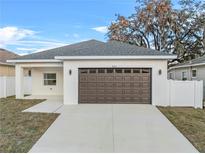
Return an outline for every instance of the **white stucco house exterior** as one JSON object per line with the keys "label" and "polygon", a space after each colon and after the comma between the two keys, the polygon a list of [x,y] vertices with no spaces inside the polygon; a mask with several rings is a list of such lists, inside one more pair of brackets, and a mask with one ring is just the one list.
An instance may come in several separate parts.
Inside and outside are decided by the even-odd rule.
{"label": "white stucco house exterior", "polygon": [[20,99],[24,97],[23,84],[23,73],[25,69],[30,69],[32,73],[32,95],[55,95],[62,96],[64,104],[95,103],[138,103],[158,105],[167,106],[167,60],[175,58],[177,56],[166,53],[114,41],[106,42],[106,43],[95,40],[90,40],[82,42],[48,50],[41,52],[23,56],[9,61],[15,63],[16,81],[16,98]]}

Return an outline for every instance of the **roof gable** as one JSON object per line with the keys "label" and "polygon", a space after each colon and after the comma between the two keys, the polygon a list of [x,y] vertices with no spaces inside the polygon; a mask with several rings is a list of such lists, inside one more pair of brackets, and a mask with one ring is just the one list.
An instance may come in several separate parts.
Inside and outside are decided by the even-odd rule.
{"label": "roof gable", "polygon": [[202,65],[205,64],[205,55],[204,55],[200,57],[187,62],[178,64],[174,66],[170,67],[170,69],[174,68],[187,67],[198,65]]}
{"label": "roof gable", "polygon": [[10,59],[16,58],[20,56],[16,54],[5,49],[0,48],[0,63],[6,63],[7,60]]}

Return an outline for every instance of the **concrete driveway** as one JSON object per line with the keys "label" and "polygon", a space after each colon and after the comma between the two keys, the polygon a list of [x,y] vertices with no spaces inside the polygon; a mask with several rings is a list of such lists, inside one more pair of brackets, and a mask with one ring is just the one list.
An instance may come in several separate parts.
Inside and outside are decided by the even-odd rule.
{"label": "concrete driveway", "polygon": [[101,104],[99,105],[95,104],[91,105],[88,104],[84,105],[63,106],[58,110],[61,114],[57,119],[33,147],[29,152],[102,152],[198,152],[192,145],[161,113],[156,107],[149,105],[121,105]]}
{"label": "concrete driveway", "polygon": [[33,106],[23,111],[24,112],[33,112],[50,113],[54,113],[58,111],[58,109],[62,107],[63,105],[63,97],[61,96],[49,96],[41,95],[43,96],[35,95],[30,95],[32,96],[27,96],[23,99],[45,99],[45,101],[36,105]]}

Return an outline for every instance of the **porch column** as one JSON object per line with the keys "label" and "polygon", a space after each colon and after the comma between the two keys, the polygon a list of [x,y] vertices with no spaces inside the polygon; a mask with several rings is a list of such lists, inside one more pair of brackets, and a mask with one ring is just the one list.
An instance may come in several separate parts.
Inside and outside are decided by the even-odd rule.
{"label": "porch column", "polygon": [[15,85],[16,99],[22,99],[24,97],[23,82],[23,76],[24,78],[23,71],[23,67],[22,69],[21,65],[16,64],[15,69]]}

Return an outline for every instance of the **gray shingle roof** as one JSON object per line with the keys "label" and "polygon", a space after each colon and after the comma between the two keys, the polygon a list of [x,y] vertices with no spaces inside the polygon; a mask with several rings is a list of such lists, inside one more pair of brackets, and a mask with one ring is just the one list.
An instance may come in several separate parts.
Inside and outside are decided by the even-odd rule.
{"label": "gray shingle roof", "polygon": [[48,50],[23,56],[16,58],[17,60],[30,59],[54,59],[55,56],[145,56],[143,55],[148,56],[153,55],[151,56],[166,55],[171,55],[171,54],[154,50],[136,46],[125,43],[123,43],[115,41],[106,42],[106,43],[95,40],[88,40],[90,41],[86,41],[61,47]]}
{"label": "gray shingle roof", "polygon": [[205,54],[204,56],[194,59],[190,61],[184,63],[178,64],[170,68],[180,67],[184,67],[193,65],[205,63]]}

